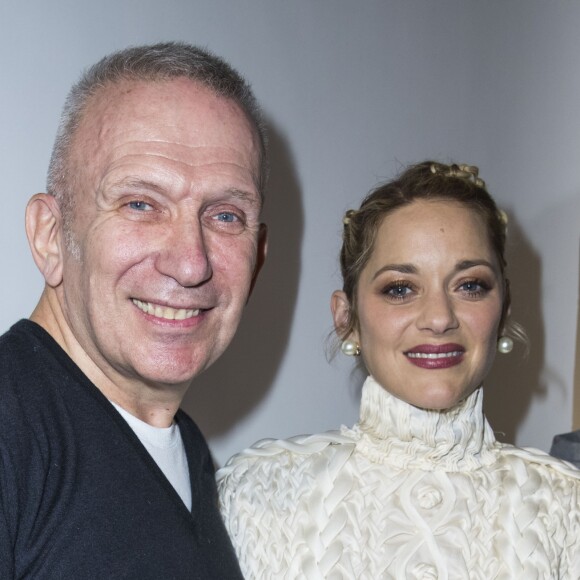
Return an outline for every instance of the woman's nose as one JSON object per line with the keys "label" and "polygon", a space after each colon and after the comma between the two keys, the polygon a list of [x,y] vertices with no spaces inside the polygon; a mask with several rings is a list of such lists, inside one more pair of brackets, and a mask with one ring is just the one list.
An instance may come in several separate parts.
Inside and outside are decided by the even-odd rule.
{"label": "woman's nose", "polygon": [[446,292],[441,291],[436,293],[430,293],[424,296],[422,300],[421,311],[417,320],[417,324],[420,329],[429,330],[436,334],[442,334],[451,329],[458,328],[458,320],[455,313],[453,301]]}

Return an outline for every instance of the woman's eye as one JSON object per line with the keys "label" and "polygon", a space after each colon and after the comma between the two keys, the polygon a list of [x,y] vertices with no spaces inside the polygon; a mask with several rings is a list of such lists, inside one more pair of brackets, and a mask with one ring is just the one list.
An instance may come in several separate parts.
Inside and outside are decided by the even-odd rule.
{"label": "woman's eye", "polygon": [[128,206],[132,209],[139,211],[149,211],[153,208],[152,207],[151,205],[141,200],[135,200],[128,203]]}
{"label": "woman's eye", "polygon": [[462,288],[467,291],[472,292],[478,291],[480,289],[480,285],[476,282],[470,281],[471,282],[467,282],[462,285]]}
{"label": "woman's eye", "polygon": [[397,286],[389,290],[389,294],[399,297],[400,296],[406,296],[410,291],[409,287],[403,286]]}
{"label": "woman's eye", "polygon": [[413,289],[407,284],[399,283],[389,284],[383,291],[383,295],[384,294],[390,298],[398,299],[401,300],[406,298],[413,293]]}
{"label": "woman's eye", "polygon": [[460,290],[471,296],[479,296],[486,293],[490,289],[489,285],[484,282],[480,280],[469,280],[462,283],[459,287]]}

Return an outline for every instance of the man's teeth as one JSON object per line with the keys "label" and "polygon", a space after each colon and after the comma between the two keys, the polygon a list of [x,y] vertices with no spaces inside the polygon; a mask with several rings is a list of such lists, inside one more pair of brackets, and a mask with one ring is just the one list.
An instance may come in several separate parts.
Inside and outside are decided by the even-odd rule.
{"label": "man's teeth", "polygon": [[460,351],[451,351],[453,352],[441,353],[416,353],[410,352],[406,354],[410,358],[435,359],[448,358],[460,356],[463,353]]}
{"label": "man's teeth", "polygon": [[201,310],[197,309],[177,309],[165,306],[156,305],[148,302],[144,302],[137,299],[132,299],[132,302],[140,309],[144,312],[159,318],[162,318],[172,320],[183,320],[198,316]]}

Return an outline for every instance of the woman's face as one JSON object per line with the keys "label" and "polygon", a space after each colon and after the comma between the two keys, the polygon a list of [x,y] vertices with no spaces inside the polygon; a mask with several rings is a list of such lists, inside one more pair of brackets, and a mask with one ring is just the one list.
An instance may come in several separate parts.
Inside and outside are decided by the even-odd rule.
{"label": "woman's face", "polygon": [[[358,329],[349,337],[359,343],[364,362],[371,375],[391,394],[415,406],[430,409],[449,409],[473,392],[482,382],[489,370],[494,358],[504,295],[503,283],[498,262],[490,245],[484,223],[476,213],[458,202],[421,200],[396,210],[385,217],[378,230],[374,248],[369,261],[361,273],[357,288]],[[332,302],[335,323],[340,329],[349,311],[344,292],[335,292]]]}

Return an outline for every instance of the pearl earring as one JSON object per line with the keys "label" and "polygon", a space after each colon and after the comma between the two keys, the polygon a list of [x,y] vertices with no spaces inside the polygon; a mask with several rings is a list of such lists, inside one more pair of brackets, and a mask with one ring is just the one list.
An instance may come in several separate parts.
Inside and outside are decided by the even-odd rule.
{"label": "pearl earring", "polygon": [[346,339],[342,342],[341,346],[341,350],[345,355],[350,356],[359,356],[361,352],[359,344],[351,340]]}
{"label": "pearl earring", "polygon": [[513,348],[514,344],[512,339],[506,336],[501,336],[498,341],[497,345],[497,349],[499,353],[503,354],[507,354],[511,352]]}

